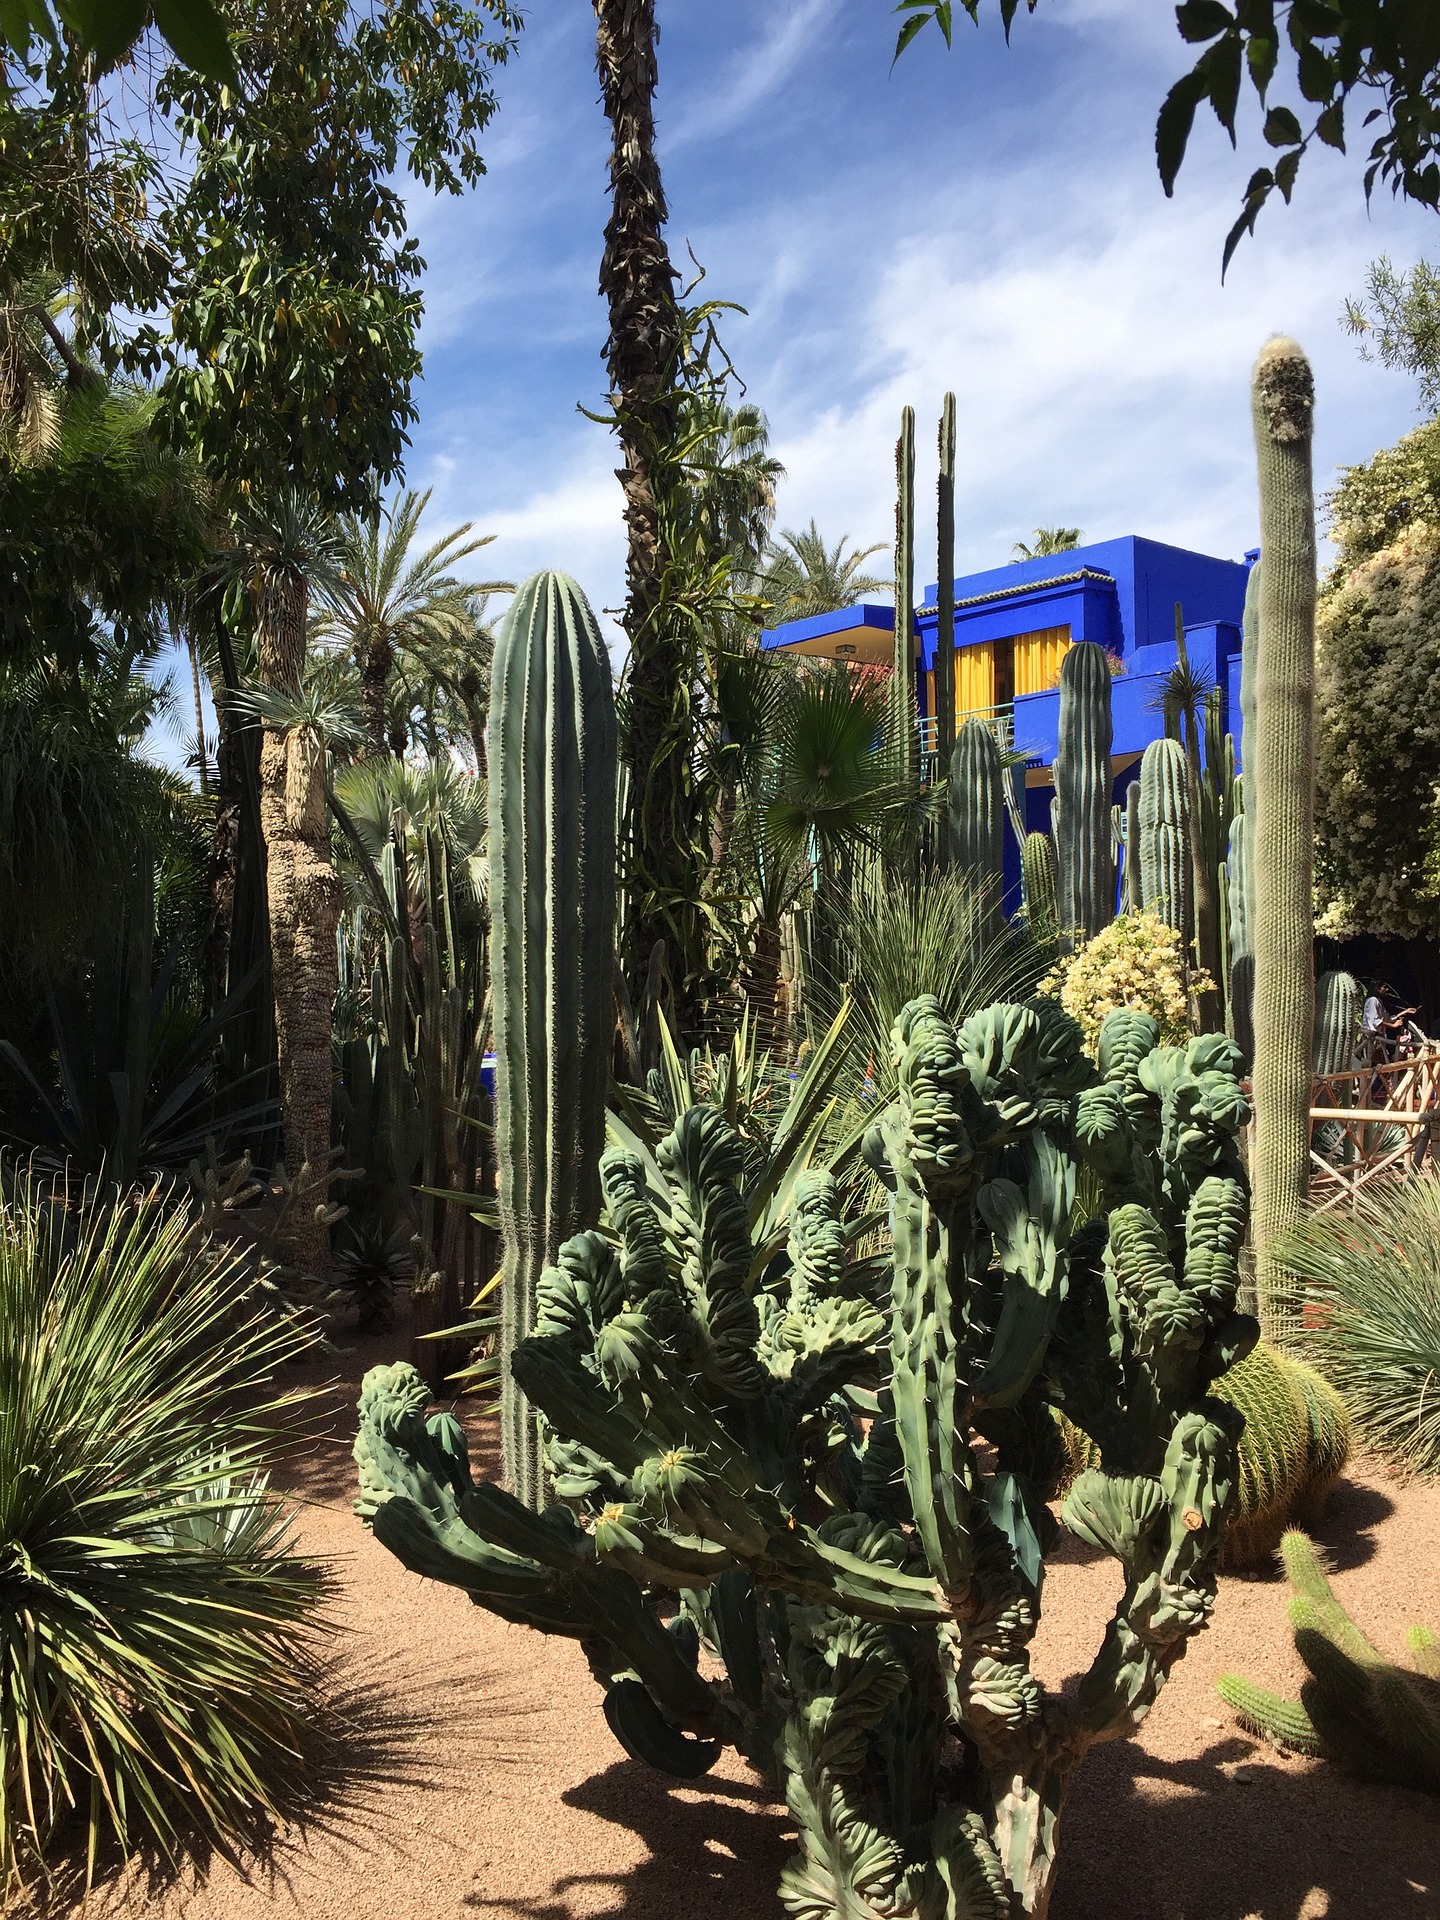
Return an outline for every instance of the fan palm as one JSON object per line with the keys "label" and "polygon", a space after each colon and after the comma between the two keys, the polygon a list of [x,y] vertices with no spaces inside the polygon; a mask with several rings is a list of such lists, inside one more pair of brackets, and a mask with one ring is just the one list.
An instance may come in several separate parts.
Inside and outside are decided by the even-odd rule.
{"label": "fan palm", "polygon": [[1074,550],[1080,545],[1083,535],[1081,529],[1068,527],[1042,527],[1035,530],[1033,542],[1016,541],[1012,550],[1012,560],[1022,561],[1051,556]]}
{"label": "fan palm", "polygon": [[849,537],[843,534],[833,547],[828,547],[813,518],[805,531],[785,529],[769,548],[759,583],[761,595],[772,605],[777,623],[845,609],[859,602],[865,595],[890,589],[890,581],[863,572],[864,562],[883,549],[881,543],[846,553]]}
{"label": "fan palm", "polygon": [[511,582],[461,580],[453,569],[493,540],[494,535],[470,538],[470,522],[415,553],[419,525],[432,496],[428,489],[423,495],[408,491],[374,517],[346,516],[339,521],[339,564],[335,577],[321,588],[314,631],[317,639],[348,649],[359,669],[361,697],[374,749],[402,753],[407,743],[392,720],[388,686],[397,661],[406,655],[423,664],[428,654],[452,657],[474,643],[477,635],[476,598],[514,590]]}

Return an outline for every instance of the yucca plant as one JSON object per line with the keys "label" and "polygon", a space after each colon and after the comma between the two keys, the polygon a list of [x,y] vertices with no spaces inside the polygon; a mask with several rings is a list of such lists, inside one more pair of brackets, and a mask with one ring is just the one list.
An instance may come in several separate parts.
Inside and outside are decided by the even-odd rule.
{"label": "yucca plant", "polygon": [[1440,1174],[1429,1168],[1404,1180],[1362,1192],[1352,1213],[1311,1213],[1285,1236],[1275,1258],[1296,1287],[1291,1319],[1303,1354],[1339,1389],[1363,1438],[1401,1467],[1427,1475],[1440,1474],[1440,1279]]}
{"label": "yucca plant", "polygon": [[326,1574],[292,1548],[287,1508],[267,1489],[266,1472],[305,1428],[305,1396],[276,1387],[275,1367],[303,1351],[309,1336],[298,1321],[246,1300],[240,1260],[227,1249],[198,1240],[191,1216],[151,1195],[112,1198],[77,1217],[60,1211],[28,1177],[0,1192],[0,1753],[0,1881],[8,1893],[83,1840],[87,1882],[104,1854],[138,1851],[175,1866],[193,1849],[233,1856],[260,1839],[308,1779]]}

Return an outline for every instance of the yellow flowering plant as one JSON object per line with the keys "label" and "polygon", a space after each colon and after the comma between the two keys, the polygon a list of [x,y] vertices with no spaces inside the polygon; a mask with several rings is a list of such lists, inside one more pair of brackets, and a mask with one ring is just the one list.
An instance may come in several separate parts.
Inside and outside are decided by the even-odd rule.
{"label": "yellow flowering plant", "polygon": [[1151,910],[1121,914],[1075,954],[1059,962],[1041,984],[1041,992],[1056,999],[1081,1024],[1087,1047],[1093,1052],[1103,1019],[1121,1006],[1149,1012],[1159,1023],[1161,1045],[1182,1042],[1191,1034],[1193,997],[1212,986],[1207,974],[1187,967],[1183,938]]}

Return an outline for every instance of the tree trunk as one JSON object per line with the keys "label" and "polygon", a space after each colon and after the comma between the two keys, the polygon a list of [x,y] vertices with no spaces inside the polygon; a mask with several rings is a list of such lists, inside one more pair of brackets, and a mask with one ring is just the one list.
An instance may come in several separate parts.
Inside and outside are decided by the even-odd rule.
{"label": "tree trunk", "polygon": [[679,329],[674,269],[662,234],[667,212],[654,145],[653,96],[657,82],[655,0],[593,0],[597,21],[597,63],[612,140],[611,201],[599,286],[609,305],[610,330],[605,355],[623,462],[617,473],[623,487],[628,544],[625,626],[630,646],[626,696],[630,807],[624,876],[631,903],[625,968],[636,989],[656,940],[665,939],[672,960],[673,1020],[681,1045],[691,1036],[703,981],[705,940],[700,898],[703,846],[698,845],[690,715],[693,665],[684,633],[665,607],[661,581],[664,558],[654,453],[675,440]]}
{"label": "tree trunk", "polygon": [[361,664],[361,697],[371,746],[378,755],[384,755],[390,747],[388,715],[388,683],[393,665],[393,648],[388,638],[382,631],[371,638]]}
{"label": "tree trunk", "polygon": [[[331,1139],[332,1069],[332,1011],[338,987],[337,931],[340,913],[340,889],[332,858],[324,782],[324,745],[303,729],[266,732],[261,753],[261,817],[265,846],[276,1026],[280,1067],[282,1128],[287,1166],[295,1174],[308,1163],[316,1213],[326,1200]],[[260,678],[265,685],[293,693],[299,688],[305,648],[307,593],[303,577],[286,573],[270,583],[262,595],[258,630]],[[329,1270],[329,1229],[305,1209],[292,1242],[291,1256],[302,1270],[324,1280]]]}

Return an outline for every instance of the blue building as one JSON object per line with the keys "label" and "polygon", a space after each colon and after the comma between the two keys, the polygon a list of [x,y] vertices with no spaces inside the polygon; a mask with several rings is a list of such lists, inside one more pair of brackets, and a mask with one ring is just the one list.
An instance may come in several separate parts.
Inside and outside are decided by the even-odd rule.
{"label": "blue building", "polygon": [[[1058,675],[1065,651],[1079,641],[1102,645],[1114,660],[1112,774],[1118,803],[1147,744],[1164,731],[1158,702],[1165,677],[1176,663],[1175,608],[1180,606],[1190,664],[1221,691],[1223,725],[1240,742],[1240,650],[1243,603],[1253,552],[1241,562],[1220,559],[1131,535],[955,579],[954,637],[957,721],[975,714],[990,721],[1004,744],[1025,752],[1028,826],[1048,828],[1059,720]],[[893,656],[894,614],[891,607],[869,604],[780,626],[764,635],[762,645],[808,656],[890,665]],[[916,613],[919,725],[926,745],[934,741],[937,588],[931,585]]]}

